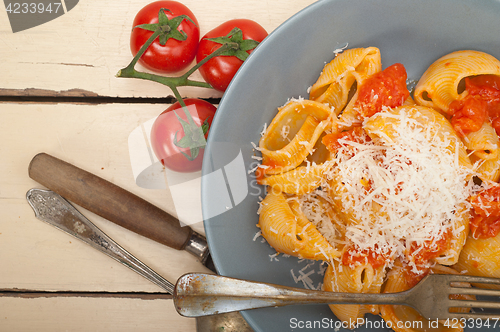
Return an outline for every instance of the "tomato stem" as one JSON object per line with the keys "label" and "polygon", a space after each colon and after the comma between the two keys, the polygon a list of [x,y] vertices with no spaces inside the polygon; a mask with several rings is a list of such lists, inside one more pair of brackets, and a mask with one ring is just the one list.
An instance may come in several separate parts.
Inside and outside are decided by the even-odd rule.
{"label": "tomato stem", "polygon": [[151,35],[151,36],[141,48],[128,66],[118,71],[116,77],[135,78],[153,81],[169,87],[173,91],[176,98],[180,103],[182,99],[181,95],[176,95],[174,89],[183,86],[190,86],[206,88],[212,88],[211,85],[203,81],[197,81],[188,79],[198,68],[211,59],[229,50],[234,49],[238,45],[235,43],[230,43],[224,44],[218,49],[209,55],[190,69],[188,72],[178,77],[167,77],[155,74],[137,71],[135,66],[139,59],[144,53],[151,43],[157,38],[160,33],[159,29]]}
{"label": "tomato stem", "polygon": [[134,68],[136,64],[140,58],[145,52],[146,50],[159,35],[161,33],[161,29],[157,29],[157,30],[153,32],[153,33],[145,43],[139,50],[135,57],[132,60],[128,66],[122,69],[118,72],[117,77],[124,77],[126,76],[121,76],[121,73],[124,72],[134,71]]}
{"label": "tomato stem", "polygon": [[[183,145],[189,145],[191,157],[183,152],[182,153],[185,157],[191,160],[197,157],[200,148],[204,148],[206,145],[205,134],[203,130],[203,126],[197,126],[182,97],[178,90],[178,87],[185,86],[191,86],[207,88],[213,88],[208,82],[191,80],[188,78],[204,64],[214,57],[227,54],[227,52],[236,51],[240,48],[239,44],[230,40],[224,41],[220,47],[194,66],[183,75],[176,77],[168,77],[136,70],[135,66],[141,57],[152,43],[158,38],[162,41],[161,37],[165,30],[161,24],[154,27],[146,26],[141,27],[154,32],[139,50],[130,63],[125,67],[119,70],[116,76],[119,77],[143,79],[156,82],[165,85],[171,89],[175,97],[180,104],[187,118],[187,122],[181,119],[175,111],[176,116],[181,123],[186,136],[189,132],[187,139],[188,144],[184,140]],[[176,139],[175,144],[182,144]],[[160,9],[159,15],[163,14]]]}
{"label": "tomato stem", "polygon": [[[197,126],[194,120],[178,90],[177,87],[171,87],[172,90],[182,109],[188,120],[188,125],[184,126],[182,120],[175,111],[173,111],[176,116],[183,126],[185,134],[186,136],[189,131],[192,136],[190,140],[192,146],[188,147],[190,148],[191,157],[183,152],[181,152],[186,158],[190,160],[194,160],[198,154],[200,148],[204,148],[206,145],[206,141],[203,130],[203,126]],[[176,134],[174,144],[178,146],[177,136]]]}

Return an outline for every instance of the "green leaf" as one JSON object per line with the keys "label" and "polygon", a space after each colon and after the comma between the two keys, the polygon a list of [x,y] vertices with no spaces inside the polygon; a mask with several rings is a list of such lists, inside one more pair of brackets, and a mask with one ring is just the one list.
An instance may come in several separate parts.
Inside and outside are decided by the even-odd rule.
{"label": "green leaf", "polygon": [[199,154],[200,148],[192,148],[190,151],[192,160],[194,160]]}
{"label": "green leaf", "polygon": [[231,42],[231,39],[226,36],[222,36],[224,37],[207,38],[205,39],[212,41],[216,43],[222,44]]}
{"label": "green leaf", "polygon": [[201,128],[202,128],[203,133],[204,135],[208,132],[209,128],[209,122],[208,122],[210,117],[207,117],[204,121]]}
{"label": "green leaf", "polygon": [[256,48],[259,44],[260,43],[254,40],[248,39],[247,40],[243,40],[240,44],[240,49],[244,51],[252,50]]}
{"label": "green leaf", "polygon": [[184,16],[179,16],[171,18],[169,24],[169,26],[173,29],[177,29],[184,19],[184,18],[188,16],[182,15]]}
{"label": "green leaf", "polygon": [[[204,137],[205,133],[203,127],[205,124],[208,125],[208,117],[200,128],[195,123],[191,123],[184,120],[178,115],[176,111],[173,111],[180,123],[182,127],[184,132],[184,136],[179,141],[178,136],[178,132],[175,133],[173,142],[177,147],[182,148],[189,148],[191,156],[182,151],[180,151],[186,158],[190,160],[194,160],[199,153],[200,148],[204,148],[206,145],[206,141]],[[185,112],[189,112],[186,109]]]}
{"label": "green leaf", "polygon": [[237,52],[236,50],[235,56],[239,59],[243,61],[244,61],[248,58],[249,54],[245,51],[239,50]]}
{"label": "green leaf", "polygon": [[194,24],[196,26],[198,25],[187,15],[180,15],[178,16],[177,16],[171,19],[172,21],[173,19],[175,23],[176,21],[174,20],[179,19],[180,19],[180,20],[176,27],[178,27],[182,21],[183,20],[187,20]]}
{"label": "green leaf", "polygon": [[168,39],[168,37],[164,34],[160,34],[159,37],[159,41],[160,45],[164,46],[166,43]]}
{"label": "green leaf", "polygon": [[238,28],[234,28],[227,36],[227,37],[231,38],[232,41],[235,42],[241,43],[243,41],[243,37],[242,30]]}
{"label": "green leaf", "polygon": [[212,38],[207,38],[207,40],[224,45],[225,44],[234,43],[235,47],[221,53],[217,56],[236,56],[239,60],[245,61],[249,54],[246,52],[255,48],[260,44],[256,41],[251,39],[243,39],[242,30],[236,27],[229,33],[225,36]]}
{"label": "green leaf", "polygon": [[146,30],[153,31],[160,30],[159,39],[159,43],[163,46],[167,43],[168,39],[172,38],[179,41],[183,41],[187,39],[187,35],[186,32],[178,30],[179,25],[185,20],[191,21],[195,26],[196,24],[189,16],[185,15],[180,15],[169,19],[165,12],[171,10],[163,8],[162,7],[158,13],[158,19],[159,23],[153,24],[143,25]]}
{"label": "green leaf", "polygon": [[172,30],[169,37],[173,39],[175,39],[179,41],[183,41],[187,39],[187,34],[183,31],[179,31],[175,29],[173,30]]}
{"label": "green leaf", "polygon": [[174,143],[177,147],[184,148],[191,148],[190,143],[191,143],[189,138],[186,136],[179,140],[177,138],[178,131],[177,131],[174,136]]}
{"label": "green leaf", "polygon": [[158,29],[159,25],[160,24],[142,24],[134,27],[135,28],[133,29],[138,28],[154,32],[155,31]]}
{"label": "green leaf", "polygon": [[169,9],[161,8],[158,14],[158,21],[160,26],[164,25],[168,25],[169,24],[169,20],[166,14],[165,15],[165,11],[170,11]]}
{"label": "green leaf", "polygon": [[196,159],[191,156],[181,151],[179,151],[181,154],[185,156],[188,160],[193,161],[194,159]]}

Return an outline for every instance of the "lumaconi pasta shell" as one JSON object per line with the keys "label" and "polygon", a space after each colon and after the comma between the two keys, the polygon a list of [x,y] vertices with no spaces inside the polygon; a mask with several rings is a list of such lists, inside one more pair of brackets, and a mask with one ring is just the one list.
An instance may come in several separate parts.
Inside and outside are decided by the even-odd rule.
{"label": "lumaconi pasta shell", "polygon": [[[360,265],[353,268],[342,265],[337,261],[332,261],[328,267],[325,273],[323,285],[325,291],[336,292],[363,293],[380,293],[385,276],[384,267],[375,269],[369,264]],[[352,322],[364,317],[365,313],[379,314],[379,305],[328,305],[333,313],[341,320],[345,322]]]}
{"label": "lumaconi pasta shell", "polygon": [[496,159],[489,159],[485,160],[480,158],[473,154],[470,158],[472,163],[477,163],[477,167],[476,171],[483,182],[484,181],[489,181],[498,182],[500,179],[500,148],[493,152],[496,156]]}
{"label": "lumaconi pasta shell", "polygon": [[455,237],[451,243],[451,246],[443,252],[440,256],[435,258],[434,261],[439,264],[444,265],[452,265],[457,263],[461,251],[467,240],[469,232],[469,226],[470,214],[468,210],[465,206],[460,206],[455,213],[459,214],[460,218],[458,218],[453,226],[456,229],[464,228],[459,234],[459,236]]}
{"label": "lumaconi pasta shell", "polygon": [[[355,209],[350,207],[354,205],[349,203],[352,198],[350,195],[344,195],[348,192],[343,183],[342,177],[338,173],[336,169],[332,169],[334,170],[330,176],[331,178],[328,182],[327,189],[330,197],[334,198],[332,201],[332,207],[334,211],[342,220],[346,226],[350,226],[359,222],[355,216]],[[373,213],[371,214],[371,218],[377,218],[381,215],[377,215],[377,211],[375,207],[376,203],[371,203]]]}
{"label": "lumaconi pasta shell", "polygon": [[351,88],[356,81],[360,85],[366,78],[375,73],[381,71],[381,58],[379,49],[374,47],[362,48],[349,49],[342,52],[323,68],[323,70],[315,84],[311,87],[310,94],[310,99],[325,103],[335,108],[336,114],[339,114],[347,104],[349,95]]}
{"label": "lumaconi pasta shell", "polygon": [[417,104],[437,109],[445,113],[449,113],[449,107],[451,102],[462,98],[458,90],[460,82],[463,78],[476,75],[489,74],[500,75],[500,61],[488,54],[483,52],[471,50],[463,50],[450,53],[435,61],[424,73],[420,79],[415,89],[414,97]]}
{"label": "lumaconi pasta shell", "polygon": [[303,214],[299,212],[297,207],[291,208],[296,201],[292,200],[288,202],[283,193],[279,192],[274,192],[271,188],[261,203],[261,207],[259,221],[259,225],[263,236],[271,246],[279,252],[293,256],[308,259],[329,261],[334,258],[339,257],[339,253],[321,234],[316,228]]}
{"label": "lumaconi pasta shell", "polygon": [[[462,332],[463,330],[458,323],[456,328],[454,328],[451,323],[449,328],[440,323],[436,323],[436,321],[430,321],[424,318],[415,310],[409,306],[395,305],[380,305],[380,313],[382,318],[393,328],[395,332],[406,332],[429,331],[431,330],[437,332]],[[392,293],[404,291],[410,288],[407,282],[401,263],[397,260],[394,266],[387,275],[388,277],[383,289],[383,293]],[[457,272],[450,268],[439,267],[436,273],[447,274],[456,274]]]}
{"label": "lumaconi pasta shell", "polygon": [[[281,108],[266,130],[259,143],[259,149],[262,154],[262,167],[261,171],[262,175],[277,174],[293,169],[302,163],[311,152],[317,141],[330,122],[329,119],[332,114],[331,109],[322,103],[308,100],[290,102]],[[288,136],[284,135],[285,130],[283,128],[290,130]]]}
{"label": "lumaconi pasta shell", "polygon": [[[494,237],[485,239],[475,239],[471,236],[469,236],[460,254],[457,264],[454,265],[454,268],[461,273],[477,276],[482,276],[500,278],[500,264],[498,258],[500,255],[500,233]],[[476,286],[484,287],[484,283]]]}
{"label": "lumaconi pasta shell", "polygon": [[323,165],[300,166],[290,171],[283,173],[269,176],[261,179],[259,183],[260,184],[271,186],[272,190],[281,191],[288,194],[302,195],[310,192],[319,187],[323,178],[322,175],[326,165],[322,164]]}
{"label": "lumaconi pasta shell", "polygon": [[472,132],[466,135],[463,141],[468,150],[470,150],[474,155],[483,160],[498,159],[498,150],[500,147],[500,141],[498,136],[495,130],[489,122],[485,121],[482,126],[478,131]]}

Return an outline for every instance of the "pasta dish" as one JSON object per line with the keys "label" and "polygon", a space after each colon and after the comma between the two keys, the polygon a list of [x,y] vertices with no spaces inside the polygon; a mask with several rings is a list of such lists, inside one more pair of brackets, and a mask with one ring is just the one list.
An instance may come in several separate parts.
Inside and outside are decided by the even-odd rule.
{"label": "pasta dish", "polygon": [[[403,291],[412,287],[429,273],[474,275],[500,277],[500,264],[497,258],[500,253],[500,147],[500,61],[486,53],[469,50],[453,52],[438,59],[425,72],[411,94],[407,87],[407,74],[403,65],[396,62],[383,70],[379,48],[370,47],[344,50],[324,67],[316,82],[310,87],[308,99],[292,99],[282,106],[262,135],[258,148],[262,155],[262,162],[256,170],[257,182],[267,187],[265,198],[260,202],[258,226],[264,238],[277,252],[306,259],[325,261],[329,265],[324,276],[323,288],[328,291],[382,293]],[[330,305],[331,310],[342,321],[356,321],[367,313],[379,315],[396,331],[420,331],[400,323],[425,319],[409,307],[385,305]],[[463,326],[440,321],[435,331],[463,331]]]}

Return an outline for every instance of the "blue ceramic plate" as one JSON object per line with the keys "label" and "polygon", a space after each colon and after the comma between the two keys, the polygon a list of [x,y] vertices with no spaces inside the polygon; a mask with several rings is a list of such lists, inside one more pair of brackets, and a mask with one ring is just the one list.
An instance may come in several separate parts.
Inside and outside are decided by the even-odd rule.
{"label": "blue ceramic plate", "polygon": [[[245,62],[223,97],[212,126],[203,166],[202,191],[202,203],[206,233],[213,258],[219,273],[223,275],[291,286],[302,286],[301,282],[295,284],[293,273],[297,278],[302,268],[303,272],[314,271],[310,276],[316,286],[321,280],[320,265],[306,266],[311,262],[279,256],[277,261],[271,257],[275,251],[259,238],[255,239],[259,196],[264,197],[264,189],[256,185],[252,174],[247,174],[255,165],[252,141],[257,145],[264,123],[270,122],[279,107],[292,97],[308,97],[307,89],[315,82],[325,63],[332,60],[334,50],[348,43],[350,48],[376,46],[381,50],[383,68],[399,61],[405,66],[410,79],[417,79],[433,61],[450,52],[463,49],[481,50],[500,58],[500,1],[441,0],[321,0],[306,8],[285,22],[268,37]],[[312,305],[252,310],[242,313],[256,331],[321,331],[335,328],[335,317],[326,305]],[[370,324],[355,331],[392,331],[381,325],[381,318],[369,315]],[[491,331],[474,325],[468,331]]]}

